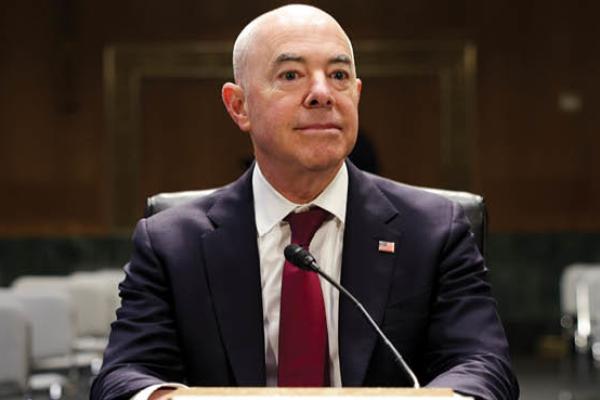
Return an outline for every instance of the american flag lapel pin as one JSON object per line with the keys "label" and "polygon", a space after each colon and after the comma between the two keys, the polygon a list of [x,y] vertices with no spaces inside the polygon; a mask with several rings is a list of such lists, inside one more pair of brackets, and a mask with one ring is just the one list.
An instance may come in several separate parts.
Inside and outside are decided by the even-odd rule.
{"label": "american flag lapel pin", "polygon": [[395,243],[393,242],[380,240],[378,244],[378,251],[384,253],[388,253],[393,254],[395,251]]}

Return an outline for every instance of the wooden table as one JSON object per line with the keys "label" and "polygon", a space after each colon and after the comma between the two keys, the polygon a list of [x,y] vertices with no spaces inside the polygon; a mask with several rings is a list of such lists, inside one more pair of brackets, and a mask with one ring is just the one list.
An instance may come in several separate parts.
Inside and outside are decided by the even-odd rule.
{"label": "wooden table", "polygon": [[353,400],[386,397],[392,397],[396,400],[417,398],[421,400],[428,399],[437,400],[454,399],[471,399],[455,394],[451,389],[435,388],[414,389],[410,388],[267,388],[263,387],[249,388],[195,387],[197,388],[181,388],[173,392],[171,398],[175,400],[214,400],[225,397],[229,400],[233,397],[242,400],[257,400],[267,397],[276,397],[280,400],[316,400],[320,398],[331,400],[342,397],[346,400]]}

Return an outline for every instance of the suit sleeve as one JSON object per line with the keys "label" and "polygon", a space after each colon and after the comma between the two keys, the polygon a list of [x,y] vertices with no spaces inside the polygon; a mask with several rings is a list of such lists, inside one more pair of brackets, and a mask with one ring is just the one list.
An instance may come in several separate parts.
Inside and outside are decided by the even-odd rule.
{"label": "suit sleeve", "polygon": [[462,394],[485,400],[502,400],[517,399],[519,395],[518,384],[511,369],[507,343],[504,331],[496,311],[496,304],[490,292],[490,287],[486,279],[487,271],[482,257],[476,245],[467,220],[460,206],[453,203],[447,239],[440,256],[436,295],[433,304],[426,351],[427,373],[430,387],[449,387]]}
{"label": "suit sleeve", "polygon": [[136,227],[133,237],[133,250],[131,260],[125,267],[126,277],[120,285],[121,306],[117,313],[117,320],[112,324],[108,347],[105,352],[102,369],[92,385],[90,397],[92,400],[129,399],[142,389],[149,386],[166,382],[183,382],[183,368],[180,349],[176,333],[169,280],[161,261],[153,249],[151,238],[148,232],[146,220],[141,220]]}

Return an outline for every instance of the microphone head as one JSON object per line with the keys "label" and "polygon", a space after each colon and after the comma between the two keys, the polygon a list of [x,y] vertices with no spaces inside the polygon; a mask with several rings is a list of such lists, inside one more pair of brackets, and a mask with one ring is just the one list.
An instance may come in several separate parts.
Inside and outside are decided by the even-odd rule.
{"label": "microphone head", "polygon": [[309,251],[297,244],[290,244],[284,249],[284,253],[286,260],[293,264],[301,269],[309,271],[315,271],[318,269],[315,258],[311,255]]}

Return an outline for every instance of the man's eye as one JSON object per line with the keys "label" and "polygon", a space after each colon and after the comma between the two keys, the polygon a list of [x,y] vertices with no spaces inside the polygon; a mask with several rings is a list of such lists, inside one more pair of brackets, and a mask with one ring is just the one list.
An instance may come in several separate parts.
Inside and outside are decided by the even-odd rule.
{"label": "man's eye", "polygon": [[336,80],[344,80],[348,78],[349,76],[349,74],[347,72],[343,71],[336,71],[332,73],[332,78]]}
{"label": "man's eye", "polygon": [[298,75],[297,72],[293,71],[287,71],[282,74],[282,78],[286,80],[291,81],[297,79]]}

